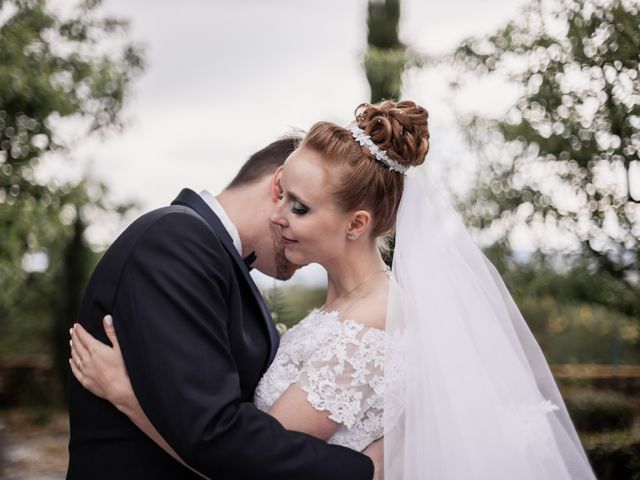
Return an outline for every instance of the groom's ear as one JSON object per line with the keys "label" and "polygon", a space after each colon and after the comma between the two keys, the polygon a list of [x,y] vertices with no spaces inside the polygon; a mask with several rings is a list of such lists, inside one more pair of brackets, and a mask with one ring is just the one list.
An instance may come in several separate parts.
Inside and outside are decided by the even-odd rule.
{"label": "groom's ear", "polygon": [[282,189],[280,185],[280,179],[282,175],[283,166],[279,166],[273,174],[270,186],[271,194],[271,200],[275,203],[281,197],[282,193]]}

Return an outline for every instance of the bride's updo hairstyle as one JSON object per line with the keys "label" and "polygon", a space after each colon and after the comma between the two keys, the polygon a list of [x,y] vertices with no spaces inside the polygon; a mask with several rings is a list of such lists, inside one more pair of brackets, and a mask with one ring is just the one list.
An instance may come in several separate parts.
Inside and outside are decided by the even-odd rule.
{"label": "bride's updo hairstyle", "polygon": [[[375,158],[368,148],[359,144],[354,138],[350,130],[329,122],[320,122],[314,124],[300,145],[317,152],[323,157],[331,183],[331,191],[338,204],[344,211],[367,210],[372,214],[371,234],[374,238],[384,236],[392,232],[395,226],[396,214],[403,191],[404,175],[389,168]],[[388,157],[402,165],[415,166],[422,164],[429,149],[428,111],[411,101],[396,102],[388,100],[377,104],[362,103],[355,111],[356,123],[378,147],[386,151]]]}

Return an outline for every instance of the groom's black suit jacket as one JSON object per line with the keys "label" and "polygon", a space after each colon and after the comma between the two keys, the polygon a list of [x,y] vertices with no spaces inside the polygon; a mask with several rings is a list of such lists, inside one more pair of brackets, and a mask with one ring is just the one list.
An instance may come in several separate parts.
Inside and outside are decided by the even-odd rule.
{"label": "groom's black suit jacket", "polygon": [[[102,325],[102,317],[111,312],[133,387],[143,409],[162,436],[187,463],[212,479],[329,479],[370,480],[374,474],[372,464],[367,457],[346,448],[328,445],[310,436],[285,430],[275,419],[257,409],[251,402],[256,385],[273,358],[278,345],[278,336],[267,309],[229,235],[217,217],[197,194],[185,188],[171,206],[147,213],[134,222],[109,248],[95,269],[83,298],[79,320],[91,334],[108,344]],[[70,389],[70,457],[67,479],[165,479],[198,478],[158,447],[123,414],[109,403],[91,394],[72,377]]]}

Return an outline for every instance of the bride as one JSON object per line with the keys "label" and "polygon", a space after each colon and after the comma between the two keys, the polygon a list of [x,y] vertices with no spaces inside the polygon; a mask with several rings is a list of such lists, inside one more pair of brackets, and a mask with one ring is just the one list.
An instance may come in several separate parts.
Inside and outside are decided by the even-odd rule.
{"label": "bride", "polygon": [[[316,123],[277,174],[281,196],[271,219],[279,230],[287,259],[294,264],[318,263],[328,271],[327,301],[283,335],[278,353],[255,391],[255,405],[273,416],[287,428],[361,451],[384,435],[384,476],[391,479],[529,479],[534,480],[595,479],[544,357],[495,268],[478,249],[426,165],[422,166],[429,148],[428,113],[410,100],[358,106],[355,121],[345,128],[326,122]],[[114,404],[168,453],[181,460],[150,423],[139,404],[130,383],[110,317],[104,324],[113,348],[100,343],[77,324],[72,330],[72,372],[85,388]],[[389,271],[380,255],[382,240],[396,229],[393,271]],[[372,456],[383,444],[377,441],[371,449]]]}

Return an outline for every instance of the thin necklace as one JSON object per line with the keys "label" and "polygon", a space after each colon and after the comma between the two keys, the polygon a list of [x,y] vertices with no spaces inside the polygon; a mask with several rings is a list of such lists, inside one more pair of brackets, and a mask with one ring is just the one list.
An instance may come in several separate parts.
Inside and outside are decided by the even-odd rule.
{"label": "thin necklace", "polygon": [[388,272],[389,270],[388,266],[385,266],[385,268],[381,270],[377,270],[368,276],[365,280],[360,283],[354,288],[345,294],[341,296],[336,298],[327,305],[324,306],[320,309],[326,313],[329,313],[328,307],[334,304],[339,300],[347,298],[363,286],[372,278],[377,274],[383,272]]}

